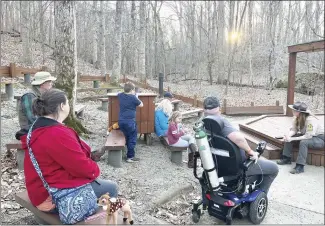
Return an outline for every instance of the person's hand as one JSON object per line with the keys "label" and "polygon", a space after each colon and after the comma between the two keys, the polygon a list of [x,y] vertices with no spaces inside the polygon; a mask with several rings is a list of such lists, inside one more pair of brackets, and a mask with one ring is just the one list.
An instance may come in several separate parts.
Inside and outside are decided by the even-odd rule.
{"label": "person's hand", "polygon": [[246,153],[249,155],[249,159],[252,160],[256,161],[254,162],[256,163],[258,158],[258,154],[259,156],[258,152],[256,152],[252,150],[250,150],[250,151]]}
{"label": "person's hand", "polygon": [[91,152],[91,158],[92,160],[97,162],[101,160],[99,159],[104,155],[105,151],[105,149],[103,148],[99,149],[94,150],[96,151]]}
{"label": "person's hand", "polygon": [[284,135],[283,141],[284,140],[286,142],[291,142],[291,137],[287,135]]}

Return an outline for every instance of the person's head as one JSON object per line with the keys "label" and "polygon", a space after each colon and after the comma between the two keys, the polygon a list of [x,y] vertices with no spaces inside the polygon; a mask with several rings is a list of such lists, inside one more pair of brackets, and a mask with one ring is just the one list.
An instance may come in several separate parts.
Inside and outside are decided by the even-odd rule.
{"label": "person's head", "polygon": [[56,80],[56,78],[52,76],[51,75],[49,72],[41,71],[42,72],[38,72],[34,75],[34,79],[31,84],[32,84],[33,87],[38,89],[40,93],[41,93],[52,88],[52,82]]}
{"label": "person's head", "polygon": [[164,99],[168,99],[169,100],[173,99],[173,95],[169,92],[165,92],[164,95]]}
{"label": "person's head", "polygon": [[177,123],[181,123],[182,121],[182,115],[180,111],[174,111],[171,115],[169,119],[169,122]]}
{"label": "person's head", "polygon": [[171,103],[168,99],[164,99],[157,105],[156,110],[161,110],[169,117],[171,116],[173,109],[173,107]]}
{"label": "person's head", "polygon": [[296,118],[295,124],[297,128],[303,129],[305,125],[306,119],[311,113],[311,112],[308,108],[307,104],[303,102],[297,101],[292,105],[288,105],[288,107],[292,109],[293,116],[297,117]]}
{"label": "person's head", "polygon": [[43,92],[40,97],[36,98],[33,102],[33,113],[38,116],[43,116],[52,118],[62,123],[67,117],[69,114],[70,108],[66,93],[58,89],[51,89]]}
{"label": "person's head", "polygon": [[126,82],[124,85],[124,92],[127,93],[135,93],[135,85],[134,84],[130,82]]}
{"label": "person's head", "polygon": [[216,115],[220,114],[220,103],[218,98],[214,96],[209,96],[205,98],[203,103],[204,113],[207,115]]}

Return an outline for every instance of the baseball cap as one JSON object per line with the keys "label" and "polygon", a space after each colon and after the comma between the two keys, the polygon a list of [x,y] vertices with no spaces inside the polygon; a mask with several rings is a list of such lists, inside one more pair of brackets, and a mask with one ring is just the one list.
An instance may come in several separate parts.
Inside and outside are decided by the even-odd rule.
{"label": "baseball cap", "polygon": [[164,97],[165,98],[173,98],[173,95],[169,92],[165,92]]}
{"label": "baseball cap", "polygon": [[205,99],[203,103],[204,109],[213,109],[219,107],[220,107],[220,103],[218,98],[214,96],[210,96],[206,98]]}

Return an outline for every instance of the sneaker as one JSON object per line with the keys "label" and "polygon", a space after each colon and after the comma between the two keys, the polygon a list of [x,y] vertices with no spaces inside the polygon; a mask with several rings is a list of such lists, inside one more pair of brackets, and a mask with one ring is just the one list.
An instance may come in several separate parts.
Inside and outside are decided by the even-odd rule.
{"label": "sneaker", "polygon": [[126,162],[131,163],[135,162],[139,162],[140,159],[135,157],[131,158],[128,158],[126,161]]}
{"label": "sneaker", "polygon": [[289,172],[292,174],[299,174],[304,172],[304,166],[302,165],[297,164],[295,167],[296,168],[294,168]]}

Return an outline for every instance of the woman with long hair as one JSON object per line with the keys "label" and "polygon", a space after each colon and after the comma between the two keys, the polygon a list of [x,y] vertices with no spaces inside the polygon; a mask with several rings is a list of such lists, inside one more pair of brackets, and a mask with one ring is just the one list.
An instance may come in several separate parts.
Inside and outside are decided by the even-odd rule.
{"label": "woman with long hair", "polygon": [[308,153],[308,148],[319,149],[324,147],[324,125],[315,117],[311,113],[307,105],[303,102],[298,101],[292,105],[287,106],[292,109],[293,115],[293,122],[292,126],[288,132],[283,138],[285,142],[282,157],[276,164],[282,165],[287,164],[291,164],[291,155],[293,147],[292,141],[299,141],[299,151],[298,156],[296,162],[296,166],[289,173],[296,174],[303,173]]}
{"label": "woman with long hair", "polygon": [[155,132],[158,137],[165,136],[167,135],[168,125],[168,120],[172,113],[173,107],[169,99],[163,99],[157,106],[155,110]]}

